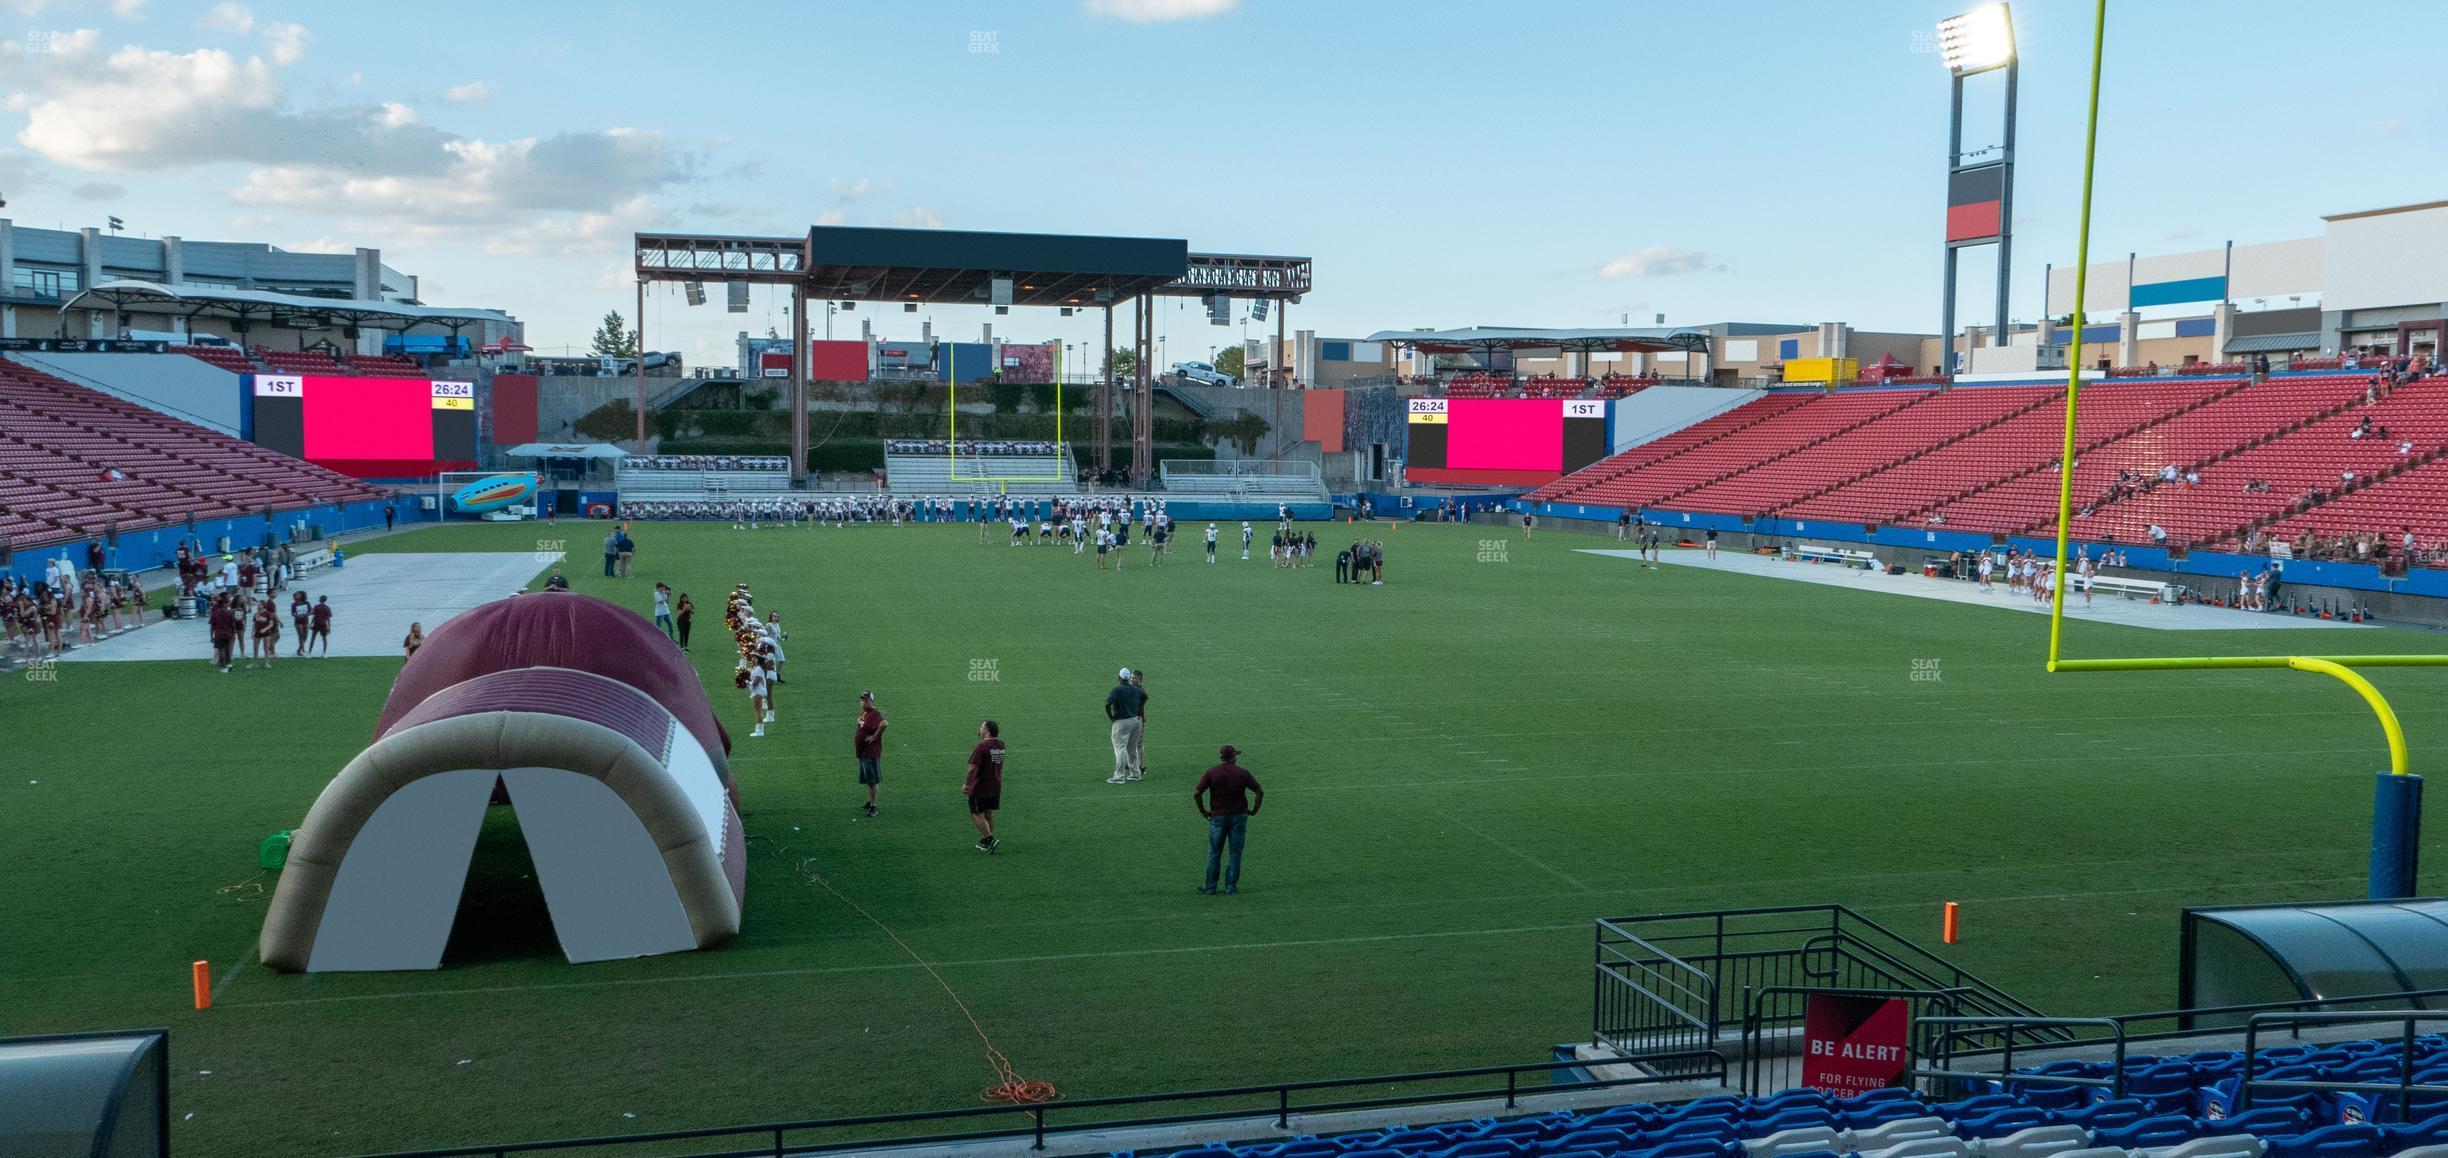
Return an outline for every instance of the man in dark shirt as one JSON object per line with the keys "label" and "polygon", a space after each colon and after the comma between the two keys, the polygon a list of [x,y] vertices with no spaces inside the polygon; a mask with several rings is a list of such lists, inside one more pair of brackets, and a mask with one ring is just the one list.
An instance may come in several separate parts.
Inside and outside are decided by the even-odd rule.
{"label": "man in dark shirt", "polygon": [[1143,689],[1133,683],[1131,669],[1124,668],[1119,671],[1117,686],[1109,692],[1104,708],[1109,720],[1115,760],[1114,772],[1107,783],[1120,784],[1141,779],[1145,773],[1141,762],[1144,710],[1147,696]]}
{"label": "man in dark shirt", "polygon": [[545,590],[556,591],[568,591],[570,587],[569,581],[557,566],[548,577],[544,584]]}
{"label": "man in dark shirt", "polygon": [[225,674],[230,670],[233,649],[238,633],[238,617],[227,599],[217,596],[212,603],[208,620],[214,666]]}
{"label": "man in dark shirt", "polygon": [[980,851],[991,854],[996,851],[999,843],[994,831],[994,813],[998,809],[1005,765],[1005,746],[999,738],[999,726],[994,720],[985,720],[977,731],[981,739],[971,750],[963,791],[980,838],[975,847]]}
{"label": "man in dark shirt", "polygon": [[881,737],[888,723],[875,705],[872,692],[863,691],[859,697],[860,712],[854,733],[854,754],[857,760],[858,780],[867,789],[867,799],[864,808],[864,814],[872,818],[877,812],[877,790],[880,783]]}
{"label": "man in dark shirt", "polygon": [[309,626],[310,638],[320,646],[322,655],[327,658],[331,625],[333,612],[329,605],[327,596],[318,596],[309,618]]}
{"label": "man in dark shirt", "polygon": [[1347,547],[1337,553],[1335,567],[1335,582],[1340,585],[1349,581],[1352,562],[1352,551]]}
{"label": "man in dark shirt", "polygon": [[1228,744],[1219,749],[1222,762],[1206,771],[1193,789],[1193,799],[1201,814],[1209,820],[1209,847],[1205,880],[1198,892],[1211,895],[1217,891],[1220,855],[1229,843],[1229,862],[1223,871],[1222,892],[1236,895],[1248,819],[1256,814],[1263,802],[1263,789],[1248,771],[1237,764],[1238,749]]}

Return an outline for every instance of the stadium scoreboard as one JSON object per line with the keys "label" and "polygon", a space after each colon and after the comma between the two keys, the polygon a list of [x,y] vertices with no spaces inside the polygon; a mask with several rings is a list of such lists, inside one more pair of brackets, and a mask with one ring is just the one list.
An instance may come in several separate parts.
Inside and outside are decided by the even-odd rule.
{"label": "stadium scoreboard", "polygon": [[248,375],[245,438],[262,447],[360,478],[424,477],[443,471],[476,468],[477,419],[473,384],[460,381],[320,375],[260,375]]}
{"label": "stadium scoreboard", "polygon": [[1408,400],[1406,474],[1425,481],[1540,483],[1605,459],[1610,449],[1608,402],[1599,400],[1532,399],[1413,398]]}

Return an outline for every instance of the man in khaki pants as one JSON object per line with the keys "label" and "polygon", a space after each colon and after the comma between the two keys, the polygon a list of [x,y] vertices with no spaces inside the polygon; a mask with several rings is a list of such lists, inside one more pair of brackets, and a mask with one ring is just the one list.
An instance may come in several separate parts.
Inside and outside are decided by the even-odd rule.
{"label": "man in khaki pants", "polygon": [[1109,693],[1105,708],[1110,723],[1115,762],[1114,771],[1107,783],[1120,784],[1141,779],[1144,774],[1142,759],[1142,737],[1146,692],[1133,682],[1131,669],[1124,668],[1119,671],[1117,685]]}

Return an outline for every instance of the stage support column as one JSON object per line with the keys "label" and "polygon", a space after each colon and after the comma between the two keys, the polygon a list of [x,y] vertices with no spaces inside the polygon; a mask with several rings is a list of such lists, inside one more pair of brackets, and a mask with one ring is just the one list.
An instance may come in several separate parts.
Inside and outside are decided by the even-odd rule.
{"label": "stage support column", "polygon": [[794,285],[792,289],[793,344],[791,390],[791,408],[792,459],[788,475],[795,487],[806,477],[808,448],[808,416],[811,331],[807,316],[808,299],[804,285]]}
{"label": "stage support column", "polygon": [[636,454],[643,455],[648,453],[646,442],[646,403],[643,328],[643,319],[646,281],[641,277],[637,282],[636,311],[633,331],[636,335],[634,408],[635,426],[634,437]]}
{"label": "stage support column", "polygon": [[1115,382],[1113,363],[1113,306],[1109,301],[1104,307],[1104,360],[1097,387],[1093,393],[1094,407],[1095,468],[1100,476],[1111,469],[1111,413]]}

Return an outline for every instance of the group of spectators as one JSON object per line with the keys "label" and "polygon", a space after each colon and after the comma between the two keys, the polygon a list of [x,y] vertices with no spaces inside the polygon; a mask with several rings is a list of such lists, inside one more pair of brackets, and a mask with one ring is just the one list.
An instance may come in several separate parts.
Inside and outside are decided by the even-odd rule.
{"label": "group of spectators", "polygon": [[1000,440],[890,439],[885,441],[886,453],[902,455],[940,455],[950,453],[966,455],[1053,455],[1059,452],[1058,444],[1044,440]]}
{"label": "group of spectators", "polygon": [[0,575],[0,631],[4,631],[10,650],[28,659],[44,659],[80,645],[90,645],[110,635],[141,625],[144,606],[143,592],[129,584],[104,578],[99,570],[78,571],[72,562],[61,557],[46,568],[45,578],[23,580]]}
{"label": "group of spectators", "polygon": [[670,471],[787,471],[790,463],[788,456],[747,456],[684,454],[678,455],[624,456],[619,463],[620,469],[627,471],[659,470]]}
{"label": "group of spectators", "polygon": [[1381,540],[1368,539],[1357,541],[1337,553],[1335,582],[1383,586],[1384,547]]}

